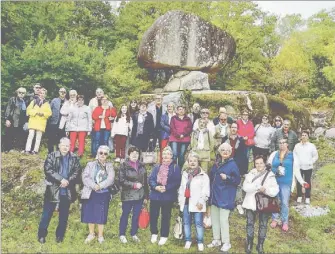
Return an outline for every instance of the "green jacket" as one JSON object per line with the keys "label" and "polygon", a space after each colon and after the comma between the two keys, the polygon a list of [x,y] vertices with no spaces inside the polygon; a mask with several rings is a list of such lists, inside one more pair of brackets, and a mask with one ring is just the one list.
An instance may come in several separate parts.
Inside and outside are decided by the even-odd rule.
{"label": "green jacket", "polygon": [[192,132],[191,137],[191,147],[192,151],[196,152],[199,156],[201,161],[210,161],[211,151],[213,150],[214,146],[214,139],[209,132],[210,131],[206,131],[203,135],[204,135],[204,147],[201,149],[198,148],[199,137],[199,133],[200,131],[198,128],[197,130]]}
{"label": "green jacket", "polygon": [[286,138],[283,130],[281,127],[281,129],[277,129],[272,137],[271,141],[270,152],[273,152],[279,150],[279,142],[280,140],[285,138],[288,140],[288,147],[289,151],[293,151],[293,150],[295,146],[298,142],[298,137],[296,133],[292,130],[289,130],[287,137]]}

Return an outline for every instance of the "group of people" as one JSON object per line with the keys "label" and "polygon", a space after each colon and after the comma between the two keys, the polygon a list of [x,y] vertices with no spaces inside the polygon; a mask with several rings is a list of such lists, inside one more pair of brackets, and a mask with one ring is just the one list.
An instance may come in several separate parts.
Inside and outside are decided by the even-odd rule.
{"label": "group of people", "polygon": [[[163,112],[161,95],[155,95],[155,101],[151,103],[131,101],[129,105],[123,104],[118,112],[101,89],[97,89],[95,98],[91,99],[89,106],[84,106],[84,98],[73,90],[69,91],[70,99],[65,99],[66,90],[61,87],[59,97],[52,100],[50,105],[45,100],[46,91],[35,95],[27,108],[24,99],[25,90],[18,88],[16,98],[11,98],[6,111],[6,133],[15,137],[20,137],[14,133],[19,132],[27,120],[29,133],[24,153],[30,153],[32,138],[37,135],[33,152],[38,152],[41,137],[46,127],[54,130],[48,140],[49,153],[44,166],[47,185],[41,221],[39,226],[38,237],[39,242],[44,243],[52,214],[58,203],[60,220],[56,232],[56,242],[63,241],[68,218],[70,203],[76,199],[75,184],[82,182],[83,186],[81,193],[81,221],[88,224],[89,230],[85,243],[89,243],[96,238],[101,244],[104,240],[103,231],[107,220],[109,203],[111,199],[111,188],[117,181],[121,188],[122,213],[119,226],[119,238],[124,245],[128,242],[126,234],[129,215],[132,211],[131,239],[136,242],[141,241],[137,235],[139,215],[143,204],[150,203],[150,220],[151,242],[163,245],[168,241],[173,203],[178,202],[182,218],[185,249],[189,249],[192,243],[191,234],[192,220],[196,226],[198,250],[204,251],[204,216],[212,218],[213,240],[207,248],[222,246],[221,251],[228,251],[231,247],[229,231],[229,215],[236,207],[241,215],[246,213],[246,252],[251,254],[253,246],[255,217],[259,214],[259,225],[257,249],[258,253],[264,253],[263,245],[265,240],[270,216],[272,215],[271,228],[281,227],[284,232],[289,231],[289,199],[297,180],[297,202],[301,203],[304,192],[306,204],[310,204],[312,167],[318,158],[317,148],[309,141],[309,133],[306,129],[301,132],[300,141],[289,120],[276,116],[272,126],[268,115],[263,115],[260,123],[256,125],[249,119],[249,111],[245,109],[237,119],[233,116],[228,116],[225,107],[220,107],[218,116],[212,120],[209,119],[209,109],[203,108],[197,103],[193,104],[192,111],[187,115],[185,105],[168,104],[166,112]],[[255,193],[261,193],[280,199],[280,212],[272,214],[257,211]],[[160,148],[160,158],[149,174],[141,159],[143,152],[152,151],[157,143]],[[81,173],[79,161],[84,152],[86,134],[92,136],[91,152],[95,160],[88,163]],[[120,162],[117,178],[113,163],[107,160],[109,153],[115,150],[116,162]],[[251,150],[253,155],[254,167],[249,171],[249,159]],[[78,153],[74,153],[77,138],[79,142]],[[11,146],[7,143],[7,148],[17,145],[14,137]],[[44,120],[37,130],[36,122]],[[54,151],[54,145],[58,143],[58,150]],[[98,235],[95,234],[95,224],[98,228]],[[158,230],[158,218],[162,227]]]}

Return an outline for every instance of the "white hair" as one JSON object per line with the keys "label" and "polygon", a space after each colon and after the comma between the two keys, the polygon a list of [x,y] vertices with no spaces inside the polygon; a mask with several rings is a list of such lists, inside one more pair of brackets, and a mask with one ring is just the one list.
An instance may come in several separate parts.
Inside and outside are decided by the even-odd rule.
{"label": "white hair", "polygon": [[69,93],[69,95],[74,94],[78,95],[77,94],[77,91],[75,90],[70,90]]}
{"label": "white hair", "polygon": [[225,150],[230,152],[231,154],[232,152],[232,148],[230,144],[226,143],[222,143],[218,148],[218,151],[219,153]]}
{"label": "white hair", "polygon": [[104,150],[105,152],[106,150],[109,156],[110,151],[109,147],[105,145],[101,145],[101,147],[100,145],[97,151],[96,159],[98,159],[98,155],[100,151]]}
{"label": "white hair", "polygon": [[71,143],[70,139],[66,137],[62,137],[59,142],[59,144],[66,143],[71,144]]}
{"label": "white hair", "polygon": [[199,157],[198,153],[191,151],[193,152],[190,152],[187,158],[187,161],[191,160],[189,159],[192,158],[196,158],[198,161],[199,163],[200,159],[200,155]]}
{"label": "white hair", "polygon": [[173,155],[173,152],[171,147],[170,146],[166,146],[163,150],[162,153],[166,152],[164,151],[168,151],[172,154],[170,155]]}

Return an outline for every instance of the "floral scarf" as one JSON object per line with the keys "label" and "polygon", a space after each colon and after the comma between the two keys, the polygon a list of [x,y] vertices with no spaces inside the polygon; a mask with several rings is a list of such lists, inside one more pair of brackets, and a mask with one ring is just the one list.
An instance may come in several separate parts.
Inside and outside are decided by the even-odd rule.
{"label": "floral scarf", "polygon": [[186,185],[186,189],[185,190],[184,195],[186,198],[190,198],[191,195],[190,190],[190,185],[193,178],[201,172],[200,168],[198,166],[197,168],[193,170],[188,173],[188,180]]}
{"label": "floral scarf", "polygon": [[157,182],[162,185],[166,187],[167,181],[168,176],[169,168],[170,163],[166,164],[167,163],[162,163],[159,169],[159,171],[157,175]]}

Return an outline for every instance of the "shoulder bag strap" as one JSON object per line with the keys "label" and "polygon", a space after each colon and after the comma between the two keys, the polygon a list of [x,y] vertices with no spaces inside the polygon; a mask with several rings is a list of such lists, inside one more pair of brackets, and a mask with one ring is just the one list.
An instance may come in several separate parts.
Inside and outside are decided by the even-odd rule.
{"label": "shoulder bag strap", "polygon": [[267,177],[270,172],[269,170],[264,177],[261,184],[263,186],[264,183]]}

